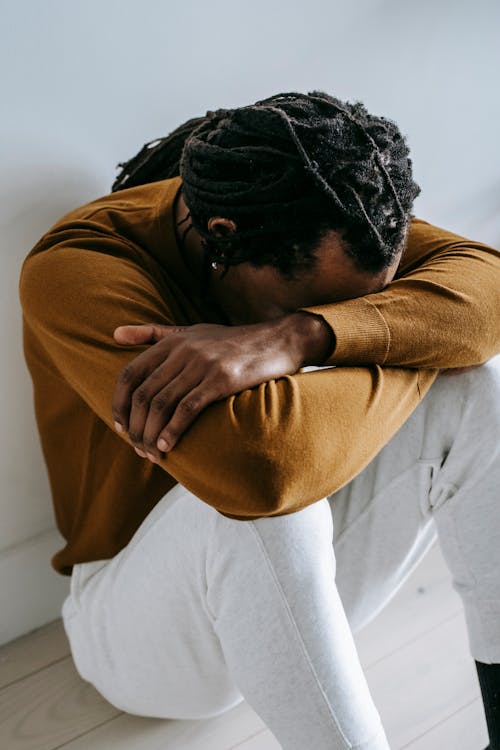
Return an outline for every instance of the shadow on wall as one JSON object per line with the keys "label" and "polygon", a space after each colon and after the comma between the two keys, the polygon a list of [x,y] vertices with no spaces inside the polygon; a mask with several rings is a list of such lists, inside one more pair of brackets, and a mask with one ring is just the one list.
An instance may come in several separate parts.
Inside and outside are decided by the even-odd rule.
{"label": "shadow on wall", "polygon": [[500,197],[500,181],[496,180],[459,202],[442,203],[441,212],[445,217],[451,231],[455,231],[452,227],[458,224],[463,228],[458,233],[462,233],[467,237],[490,244],[496,248],[500,248],[500,213],[499,209]]}
{"label": "shadow on wall", "polygon": [[2,319],[1,334],[1,351],[4,365],[1,372],[0,409],[3,416],[0,438],[2,448],[0,458],[0,474],[2,478],[2,492],[0,498],[0,553],[8,547],[12,547],[54,525],[48,483],[41,453],[34,415],[31,379],[27,370],[22,349],[22,319],[18,291],[21,266],[28,253],[45,232],[65,213],[108,192],[111,179],[109,173],[103,174],[102,166],[92,172],[88,161],[75,165],[75,154],[70,159],[58,152],[56,164],[51,153],[27,156],[23,150],[22,164],[17,161],[15,170],[7,165],[7,174],[0,195],[0,205],[2,233],[2,266],[0,294]]}
{"label": "shadow on wall", "polygon": [[474,202],[476,209],[473,217],[473,226],[478,228],[482,232],[491,238],[490,242],[497,248],[500,249],[500,212],[499,208],[500,200],[500,181],[497,181],[481,191]]}
{"label": "shadow on wall", "polygon": [[[49,485],[35,420],[31,379],[25,363],[22,344],[22,317],[19,299],[19,276],[24,259],[35,244],[56,221],[69,211],[107,193],[113,177],[113,159],[87,144],[55,142],[53,136],[40,143],[40,135],[16,133],[7,139],[6,158],[2,166],[2,184],[0,188],[1,264],[0,285],[2,367],[0,373],[0,412],[3,416],[0,431],[0,474],[2,481],[0,497],[0,590],[8,605],[0,620],[0,645],[59,617],[62,602],[68,591],[69,579],[58,575],[51,567],[50,559],[61,546],[62,539],[56,530]],[[81,153],[86,145],[88,153]]]}

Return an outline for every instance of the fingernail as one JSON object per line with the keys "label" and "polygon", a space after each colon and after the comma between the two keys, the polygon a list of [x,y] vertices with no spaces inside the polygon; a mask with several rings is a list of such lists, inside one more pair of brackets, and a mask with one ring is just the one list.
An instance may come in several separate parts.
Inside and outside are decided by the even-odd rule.
{"label": "fingernail", "polygon": [[143,458],[147,458],[146,453],[145,453],[137,448],[134,448],[134,449],[139,456]]}
{"label": "fingernail", "polygon": [[116,421],[114,423],[115,430],[119,433],[122,433],[124,430],[121,424]]}
{"label": "fingernail", "polygon": [[147,452],[147,458],[151,461],[157,463],[157,458],[151,453]]}
{"label": "fingernail", "polygon": [[157,445],[160,451],[167,451],[168,449],[168,445],[166,441],[162,438],[158,441]]}

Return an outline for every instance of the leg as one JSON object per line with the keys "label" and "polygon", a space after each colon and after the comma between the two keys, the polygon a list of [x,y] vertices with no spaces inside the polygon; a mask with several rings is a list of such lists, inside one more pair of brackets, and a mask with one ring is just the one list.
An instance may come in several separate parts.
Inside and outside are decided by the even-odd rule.
{"label": "leg", "polygon": [[332,519],[328,501],[324,499],[296,513],[235,524],[222,516],[217,517],[215,539],[220,540],[221,546],[213,545],[209,565],[208,604],[213,613],[215,629],[220,639],[228,667],[243,694],[285,748],[339,748],[389,748],[378,714],[370,695],[347,620],[335,584],[335,559],[332,544]]}
{"label": "leg", "polygon": [[336,587],[330,506],[326,498],[294,514],[243,522],[226,518],[179,486],[161,500],[124,550],[111,560],[77,566],[71,594],[64,604],[65,623],[79,673],[117,707],[139,715],[179,718],[203,718],[224,712],[246,698],[286,750],[309,748],[389,750],[377,711],[371,699]]}
{"label": "leg", "polygon": [[453,576],[453,586],[462,598],[467,625],[470,652],[475,661],[483,700],[490,741],[489,750],[500,750],[500,519],[498,505],[500,494],[500,356],[477,370],[462,376],[463,405],[461,422],[452,446],[436,478],[435,487],[430,499],[443,553]]}
{"label": "leg", "polygon": [[334,542],[337,565],[337,584],[351,628],[356,632],[384,607],[437,537],[453,578],[453,585],[463,600],[471,653],[477,664],[493,750],[500,748],[500,625],[500,522],[498,512],[500,476],[500,356],[483,366],[460,376],[440,377],[411,417],[368,467],[347,486],[330,498],[334,523]]}
{"label": "leg", "polygon": [[89,681],[115,706],[133,714],[166,718],[207,718],[230,708],[241,701],[242,697],[227,674],[220,646],[205,607],[205,580],[204,567],[207,549],[207,530],[211,522],[211,509],[178,484],[155,506],[126,547],[112,559],[81,564],[73,568],[70,593],[63,605],[63,620],[69,638],[76,667],[82,678]]}
{"label": "leg", "polygon": [[451,447],[434,479],[429,499],[429,511],[434,517],[442,550],[453,577],[453,586],[462,598],[467,625],[470,651],[475,660],[490,664],[500,662],[500,518],[498,504],[500,493],[500,356],[481,367],[463,375],[452,377],[449,387],[455,389],[454,397],[461,402],[461,419]]}
{"label": "leg", "polygon": [[[437,486],[435,480],[453,444],[461,418],[463,398],[446,397],[454,389],[436,384],[410,419],[367,469],[328,501],[334,516],[333,534],[335,557],[332,548],[331,513],[325,515],[325,500],[294,514],[248,522],[228,520],[179,487],[167,495],[148,517],[127,547],[113,561],[77,566],[73,596],[65,604],[67,628],[82,676],[93,682],[109,700],[125,710],[145,715],[185,718],[215,715],[246,698],[285,747],[388,747],[365,682],[335,584],[335,575],[351,627],[360,627],[380,610],[436,538],[429,499]],[[453,379],[441,378],[439,382],[452,384]]]}

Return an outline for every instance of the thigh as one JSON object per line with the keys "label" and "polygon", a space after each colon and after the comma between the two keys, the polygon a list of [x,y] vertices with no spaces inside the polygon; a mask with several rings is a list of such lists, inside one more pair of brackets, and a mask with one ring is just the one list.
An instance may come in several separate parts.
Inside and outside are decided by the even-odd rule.
{"label": "thigh", "polygon": [[329,497],[334,525],[333,541],[337,563],[337,586],[352,629],[357,631],[371,620],[389,601],[438,538],[428,499],[433,480],[442,463],[460,416],[446,392],[446,384],[439,383],[431,388],[428,394],[407,421],[365,469],[343,488]]}
{"label": "thigh", "polygon": [[156,505],[126,547],[113,560],[84,564],[73,571],[71,594],[64,606],[65,620],[76,665],[82,677],[93,683],[105,698],[122,710],[139,715],[178,718],[200,718],[211,715],[242,699],[228,674],[220,644],[205,604],[206,585],[205,576],[206,549],[216,511],[178,484]]}
{"label": "thigh", "polygon": [[[357,630],[374,617],[390,599],[437,539],[436,512],[449,495],[448,485],[467,487],[471,482],[475,459],[479,456],[490,456],[489,448],[480,449],[492,439],[492,426],[498,423],[491,419],[493,386],[498,383],[498,357],[488,365],[462,375],[438,377],[424,398],[408,420],[366,468],[347,485],[329,498],[334,523],[333,540],[337,562],[337,586],[352,628]],[[450,531],[447,536],[443,533],[440,540],[455,539],[455,533]],[[467,493],[471,501],[479,490]],[[475,416],[475,421],[468,417],[469,413]]]}

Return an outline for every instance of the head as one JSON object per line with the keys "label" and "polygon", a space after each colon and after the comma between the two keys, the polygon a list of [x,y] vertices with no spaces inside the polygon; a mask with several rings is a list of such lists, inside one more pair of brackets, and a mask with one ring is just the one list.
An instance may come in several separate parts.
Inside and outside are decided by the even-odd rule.
{"label": "head", "polygon": [[273,294],[279,299],[286,295],[291,306],[300,298],[306,300],[297,306],[327,302],[377,291],[394,277],[405,242],[413,201],[420,191],[413,180],[408,148],[397,126],[386,118],[370,115],[362,104],[343,102],[323,92],[314,91],[308,94],[292,93],[280,94],[244,107],[216,110],[186,123],[169,136],[147,145],[124,168],[112,187],[116,190],[181,174],[183,182],[182,196],[205,255],[207,274],[213,263],[218,264],[212,276],[231,295],[248,295],[243,282],[253,279],[252,288],[268,301]]}

